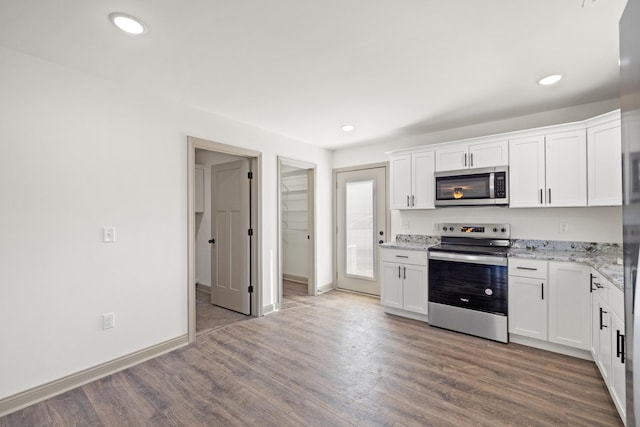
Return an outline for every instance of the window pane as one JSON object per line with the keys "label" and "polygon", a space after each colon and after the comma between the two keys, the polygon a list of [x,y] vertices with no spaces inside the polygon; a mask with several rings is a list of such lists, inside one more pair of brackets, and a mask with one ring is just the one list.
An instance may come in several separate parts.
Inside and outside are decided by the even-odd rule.
{"label": "window pane", "polygon": [[374,279],[374,199],[374,180],[366,180],[362,181],[346,182],[346,274]]}

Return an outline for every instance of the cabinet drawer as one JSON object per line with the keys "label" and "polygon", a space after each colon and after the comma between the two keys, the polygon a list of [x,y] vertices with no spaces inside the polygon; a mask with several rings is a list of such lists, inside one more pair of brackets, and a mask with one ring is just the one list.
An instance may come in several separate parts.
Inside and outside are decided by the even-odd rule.
{"label": "cabinet drawer", "polygon": [[390,249],[380,248],[380,257],[381,261],[385,262],[394,262],[398,263],[420,265],[427,266],[427,252],[418,250],[410,250]]}
{"label": "cabinet drawer", "polygon": [[598,272],[592,268],[591,275],[592,293],[596,294],[602,299],[605,304],[609,304],[609,289],[610,285],[609,281],[605,278]]}
{"label": "cabinet drawer", "polygon": [[511,276],[527,277],[532,278],[543,279],[547,279],[547,262],[538,260],[523,259],[509,258],[508,263],[508,274]]}

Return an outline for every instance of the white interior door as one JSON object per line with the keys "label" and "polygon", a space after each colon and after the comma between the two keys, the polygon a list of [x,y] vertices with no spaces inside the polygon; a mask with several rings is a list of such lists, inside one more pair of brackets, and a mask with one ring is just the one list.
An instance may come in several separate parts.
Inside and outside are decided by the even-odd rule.
{"label": "white interior door", "polygon": [[386,241],[386,208],[387,204],[386,189],[386,168],[382,167],[336,173],[337,185],[337,287],[344,289],[376,295],[380,295],[380,286],[378,270],[378,245],[380,241]]}
{"label": "white interior door", "polygon": [[243,160],[227,163],[212,166],[212,217],[212,246],[211,279],[212,283],[211,302],[216,305],[245,314],[250,314],[250,295],[249,291],[250,279],[250,237],[248,231],[251,227],[250,222],[250,181],[248,176],[250,169],[248,158]]}

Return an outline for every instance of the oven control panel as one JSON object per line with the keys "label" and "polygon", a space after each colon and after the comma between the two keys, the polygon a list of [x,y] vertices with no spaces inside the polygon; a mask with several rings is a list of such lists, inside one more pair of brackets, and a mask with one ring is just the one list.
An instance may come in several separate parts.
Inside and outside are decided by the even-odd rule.
{"label": "oven control panel", "polygon": [[463,237],[480,238],[510,238],[510,224],[479,224],[457,223],[442,223],[437,226],[441,236]]}

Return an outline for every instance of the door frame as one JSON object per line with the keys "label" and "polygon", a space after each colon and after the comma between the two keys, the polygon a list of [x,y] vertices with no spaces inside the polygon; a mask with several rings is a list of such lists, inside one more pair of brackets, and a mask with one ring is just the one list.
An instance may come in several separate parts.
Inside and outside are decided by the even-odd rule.
{"label": "door frame", "polygon": [[283,298],[283,248],[282,211],[281,170],[283,165],[291,166],[302,169],[308,170],[308,204],[309,208],[308,217],[308,230],[310,238],[308,260],[309,264],[308,285],[308,294],[314,296],[318,294],[317,285],[317,278],[316,259],[315,255],[317,251],[316,245],[315,230],[317,230],[316,199],[317,164],[306,162],[293,159],[282,156],[278,156],[277,169],[277,181],[278,189],[277,193],[278,231],[278,290],[277,309],[282,308]]}
{"label": "door frame", "polygon": [[254,240],[251,247],[251,273],[253,289],[250,302],[252,316],[262,316],[262,288],[262,222],[262,182],[261,178],[262,162],[262,152],[229,145],[187,135],[187,144],[188,150],[187,157],[188,167],[187,182],[188,190],[187,194],[188,216],[188,249],[187,253],[188,261],[187,296],[188,324],[188,339],[190,344],[196,341],[196,271],[195,267],[196,253],[195,194],[195,159],[196,149],[215,152],[249,158],[253,174],[253,179],[251,197],[251,214]]}
{"label": "door frame", "polygon": [[387,232],[387,236],[385,236],[385,242],[389,242],[388,238],[391,236],[391,214],[389,196],[390,198],[390,163],[388,162],[381,162],[333,169],[332,177],[333,205],[333,222],[334,226],[333,239],[334,258],[333,267],[333,277],[334,279],[333,288],[338,289],[338,253],[337,249],[338,241],[337,237],[338,231],[338,219],[337,204],[338,191],[337,174],[343,172],[349,172],[377,168],[383,167],[385,171],[385,225]]}

